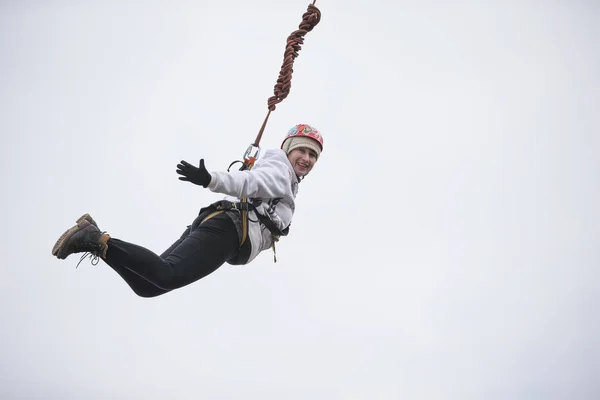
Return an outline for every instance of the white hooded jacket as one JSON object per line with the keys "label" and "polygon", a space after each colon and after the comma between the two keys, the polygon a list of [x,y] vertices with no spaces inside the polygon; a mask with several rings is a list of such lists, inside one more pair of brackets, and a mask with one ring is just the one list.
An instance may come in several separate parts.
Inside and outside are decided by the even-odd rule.
{"label": "white hooded jacket", "polygon": [[[293,168],[284,151],[280,149],[268,149],[255,163],[251,170],[227,172],[210,172],[212,178],[208,187],[212,192],[226,194],[225,200],[238,201],[245,196],[256,207],[258,212],[267,216],[282,230],[290,225],[295,209],[295,198],[297,194],[299,182]],[[254,212],[250,211],[248,215],[248,239],[250,240],[251,250],[249,258],[246,263],[250,263],[259,253],[270,248],[273,243],[271,232],[259,222]]]}

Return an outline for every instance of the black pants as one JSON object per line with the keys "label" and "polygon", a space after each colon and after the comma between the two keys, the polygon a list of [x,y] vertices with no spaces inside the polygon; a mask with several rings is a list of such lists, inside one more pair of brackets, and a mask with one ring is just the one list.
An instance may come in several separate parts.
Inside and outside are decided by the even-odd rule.
{"label": "black pants", "polygon": [[189,226],[179,239],[174,243],[160,256],[143,247],[114,238],[109,239],[107,252],[104,261],[122,277],[136,294],[142,297],[153,297],[161,295],[194,282],[212,273],[238,252],[239,248],[239,239],[238,232],[234,223],[224,212],[212,218],[207,220],[200,224],[205,215],[200,214],[193,224]]}

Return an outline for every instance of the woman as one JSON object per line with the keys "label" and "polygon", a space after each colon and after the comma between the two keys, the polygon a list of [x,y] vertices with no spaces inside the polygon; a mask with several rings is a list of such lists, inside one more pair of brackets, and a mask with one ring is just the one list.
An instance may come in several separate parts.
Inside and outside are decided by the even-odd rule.
{"label": "woman", "polygon": [[249,264],[259,253],[272,247],[279,236],[286,235],[295,209],[295,199],[299,183],[312,169],[323,149],[323,139],[317,129],[305,124],[298,124],[288,131],[280,149],[268,149],[250,170],[229,172],[208,172],[201,159],[198,168],[182,160],[177,166],[178,178],[204,187],[214,192],[226,195],[224,199],[200,210],[199,215],[176,242],[160,256],[145,248],[111,237],[108,233],[102,232],[89,214],[80,217],[74,226],[63,233],[54,246],[52,254],[62,260],[74,253],[91,253],[95,262],[100,257],[125,280],[136,294],[143,297],[154,297],[197,281],[213,272],[226,262],[233,265]]}

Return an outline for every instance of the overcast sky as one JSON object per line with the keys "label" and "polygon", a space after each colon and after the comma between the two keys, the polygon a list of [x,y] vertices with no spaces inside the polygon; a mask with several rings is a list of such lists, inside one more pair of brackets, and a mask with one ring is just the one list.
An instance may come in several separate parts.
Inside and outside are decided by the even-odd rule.
{"label": "overcast sky", "polygon": [[222,196],[177,179],[176,162],[205,160],[209,170],[223,170],[242,155],[259,130],[281,65],[287,36],[298,27],[309,1],[86,1],[0,1],[0,137],[3,229],[0,292],[0,399],[304,399],[499,399],[600,399],[600,282],[600,109],[600,4],[596,1],[317,1],[323,20],[307,37],[295,63],[290,94],[271,115],[261,147],[278,147],[286,131],[296,123],[311,123],[323,133],[326,147],[311,174],[301,184],[290,235],[277,244],[278,263],[268,251],[244,268],[226,265],[209,277],[159,298],[141,299],[104,263],[94,266],[75,255],[62,262],[50,255],[57,237],[86,211],[112,236],[163,252],[195,217],[199,209]]}

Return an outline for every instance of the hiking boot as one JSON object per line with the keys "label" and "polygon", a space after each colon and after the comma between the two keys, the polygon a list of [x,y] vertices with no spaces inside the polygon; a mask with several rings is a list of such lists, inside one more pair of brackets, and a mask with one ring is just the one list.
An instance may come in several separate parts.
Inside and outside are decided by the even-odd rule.
{"label": "hiking boot", "polygon": [[106,252],[108,247],[106,243],[110,239],[110,235],[100,231],[94,221],[88,213],[77,220],[77,224],[72,227],[63,233],[57,241],[52,251],[53,255],[60,259],[66,259],[70,254],[84,252],[90,253],[98,257],[106,257]]}

